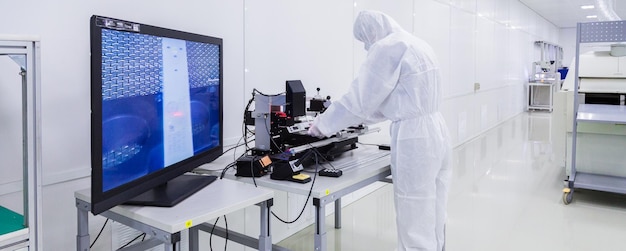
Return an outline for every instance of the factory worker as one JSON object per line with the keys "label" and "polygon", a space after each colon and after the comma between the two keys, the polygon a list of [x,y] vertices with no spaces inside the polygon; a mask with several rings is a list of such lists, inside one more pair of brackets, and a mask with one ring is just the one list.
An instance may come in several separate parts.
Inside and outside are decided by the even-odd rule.
{"label": "factory worker", "polygon": [[442,250],[444,242],[444,225],[446,217],[446,204],[451,173],[450,158],[451,150],[447,128],[444,119],[438,110],[441,102],[440,70],[432,48],[426,43],[404,30],[391,18],[383,13],[372,11],[364,11],[359,13],[354,24],[354,36],[363,43],[368,53],[365,61],[347,93],[333,104],[310,125],[309,134],[315,136],[330,136],[344,128],[363,123],[373,123],[391,119],[391,167],[393,180],[398,240],[398,250]]}

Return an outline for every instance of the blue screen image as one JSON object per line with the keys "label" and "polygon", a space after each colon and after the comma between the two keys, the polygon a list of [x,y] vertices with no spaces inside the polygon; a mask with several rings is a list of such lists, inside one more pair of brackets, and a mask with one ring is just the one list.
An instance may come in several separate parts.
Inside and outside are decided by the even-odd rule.
{"label": "blue screen image", "polygon": [[177,163],[219,145],[220,101],[220,47],[217,45],[122,31],[102,29],[102,161],[103,191],[107,191]]}

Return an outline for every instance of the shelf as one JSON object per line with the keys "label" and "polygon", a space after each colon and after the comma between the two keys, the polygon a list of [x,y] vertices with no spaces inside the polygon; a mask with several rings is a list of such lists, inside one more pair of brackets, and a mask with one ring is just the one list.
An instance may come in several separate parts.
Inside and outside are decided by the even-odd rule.
{"label": "shelf", "polygon": [[578,172],[576,174],[574,186],[576,188],[590,189],[592,190],[626,194],[626,178],[620,177],[595,174]]}
{"label": "shelf", "polygon": [[546,106],[542,106],[532,105],[534,106],[529,106],[528,109],[531,110],[547,110],[552,111],[552,107],[547,105]]}
{"label": "shelf", "polygon": [[19,214],[1,206],[0,207],[0,235],[2,235],[20,230],[25,228],[24,223],[24,219],[23,215]]}
{"label": "shelf", "polygon": [[585,104],[584,104],[579,105],[577,120],[580,122],[611,123],[626,124],[626,106],[612,105]]}
{"label": "shelf", "polygon": [[[29,228],[25,228],[20,230],[7,233],[0,235],[0,247],[5,248],[9,247],[12,248],[28,247],[29,233]],[[5,249],[2,249],[3,251],[7,249]],[[8,249],[9,250],[14,250],[12,249]]]}
{"label": "shelf", "polygon": [[536,86],[551,87],[553,86],[555,82],[551,81],[547,81],[545,82],[529,82],[528,85],[531,86]]}

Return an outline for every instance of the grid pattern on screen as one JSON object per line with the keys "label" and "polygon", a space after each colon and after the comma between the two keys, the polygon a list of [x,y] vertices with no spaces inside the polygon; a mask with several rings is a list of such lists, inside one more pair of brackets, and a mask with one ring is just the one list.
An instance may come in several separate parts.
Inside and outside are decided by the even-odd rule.
{"label": "grid pattern on screen", "polygon": [[203,87],[213,85],[219,85],[219,76],[220,72],[219,63],[220,49],[218,45],[187,41],[187,55],[189,76],[189,80],[191,88]]}
{"label": "grid pattern on screen", "polygon": [[[109,101],[119,99],[158,94],[162,92],[163,84],[163,38],[150,35],[106,29],[102,29],[102,101]],[[195,88],[211,86],[219,86],[220,68],[220,49],[219,45],[186,41],[186,47],[189,88]],[[122,145],[103,153],[102,160],[104,169],[112,168],[125,162],[137,155],[142,149],[141,145],[131,143]],[[193,128],[194,132],[202,131],[206,125],[200,123]]]}
{"label": "grid pattern on screen", "polygon": [[103,101],[115,99],[156,94],[162,92],[162,59],[161,38],[149,35],[127,32],[103,29],[102,32],[102,89]]}
{"label": "grid pattern on screen", "polygon": [[104,169],[112,168],[130,159],[142,150],[142,146],[138,144],[133,144],[131,145],[125,145],[118,148],[103,153],[102,164]]}

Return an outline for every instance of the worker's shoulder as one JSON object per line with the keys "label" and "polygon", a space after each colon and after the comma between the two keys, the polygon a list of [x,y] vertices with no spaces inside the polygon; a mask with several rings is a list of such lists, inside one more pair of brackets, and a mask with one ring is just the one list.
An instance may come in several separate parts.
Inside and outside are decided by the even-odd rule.
{"label": "worker's shoulder", "polygon": [[379,41],[380,47],[386,50],[406,51],[407,50],[417,51],[418,52],[424,50],[431,50],[430,45],[423,40],[409,33],[405,32],[400,32],[396,33],[393,33],[383,39]]}
{"label": "worker's shoulder", "polygon": [[393,33],[381,40],[379,44],[386,47],[403,47],[408,48],[412,42],[412,37],[402,33]]}
{"label": "worker's shoulder", "polygon": [[406,51],[413,47],[409,39],[393,35],[390,35],[376,43],[372,50],[380,52],[390,56],[397,54],[402,54]]}

